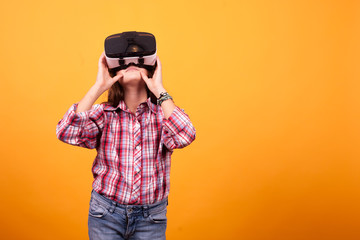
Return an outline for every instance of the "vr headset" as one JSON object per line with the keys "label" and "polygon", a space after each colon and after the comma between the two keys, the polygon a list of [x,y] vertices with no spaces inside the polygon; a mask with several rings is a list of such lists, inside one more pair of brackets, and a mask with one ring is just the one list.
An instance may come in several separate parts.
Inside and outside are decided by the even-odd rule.
{"label": "vr headset", "polygon": [[108,36],[105,40],[105,52],[107,64],[110,70],[115,71],[127,68],[129,65],[133,65],[151,70],[154,70],[156,66],[156,54],[157,50],[156,45],[156,41],[154,35],[150,33],[144,32],[128,31],[130,32],[125,32]]}

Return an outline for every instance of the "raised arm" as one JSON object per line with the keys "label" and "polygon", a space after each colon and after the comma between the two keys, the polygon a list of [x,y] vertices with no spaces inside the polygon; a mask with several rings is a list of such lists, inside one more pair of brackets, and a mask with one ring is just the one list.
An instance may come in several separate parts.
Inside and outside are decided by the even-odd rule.
{"label": "raised arm", "polygon": [[123,76],[121,74],[111,77],[108,71],[104,51],[99,60],[99,66],[97,78],[95,83],[81,100],[78,104],[74,104],[67,112],[62,119],[58,122],[56,130],[57,137],[62,141],[74,145],[89,148],[95,148],[97,145],[99,135],[104,125],[104,113],[101,105],[93,105],[100,95],[112,86],[117,81]]}
{"label": "raised arm", "polygon": [[76,112],[81,112],[85,111],[90,110],[92,106],[98,98],[116,82],[120,80],[123,76],[119,71],[119,74],[113,77],[110,76],[106,62],[105,53],[103,52],[100,57],[98,64],[98,71],[97,78],[95,83],[81,100],[78,105]]}
{"label": "raised arm", "polygon": [[[152,78],[148,78],[144,73],[140,72],[141,75],[143,80],[144,80],[148,87],[151,92],[158,98],[160,97],[160,93],[165,92],[166,92],[165,88],[163,87],[162,78],[162,66],[159,58],[157,55],[157,66],[155,70]],[[174,102],[170,99],[168,99],[161,104],[161,107],[163,111],[165,118],[168,119],[172,113],[176,106],[175,106]]]}
{"label": "raised arm", "polygon": [[[161,107],[165,117],[163,130],[164,142],[165,146],[169,149],[172,150],[176,148],[182,148],[188,145],[195,140],[196,132],[187,114],[181,109],[175,105],[172,99],[169,99],[164,101],[161,105]],[[162,66],[159,57],[157,57],[157,67],[152,78],[148,78],[145,74],[141,73],[143,79],[152,93],[158,98],[160,97],[160,93],[166,92],[162,82]]]}

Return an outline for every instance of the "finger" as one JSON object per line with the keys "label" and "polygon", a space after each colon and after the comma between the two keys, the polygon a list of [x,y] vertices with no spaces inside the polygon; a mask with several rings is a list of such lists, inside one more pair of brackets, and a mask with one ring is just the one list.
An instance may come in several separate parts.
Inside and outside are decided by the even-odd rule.
{"label": "finger", "polygon": [[147,74],[142,73],[144,72],[139,71],[142,78],[145,82],[147,82],[149,78],[145,75]]}
{"label": "finger", "polygon": [[119,73],[111,79],[115,80],[114,81],[114,82],[119,81],[122,77],[123,79],[123,74],[121,73]]}
{"label": "finger", "polygon": [[99,60],[99,68],[107,68],[107,65],[105,52],[102,52],[102,53]]}
{"label": "finger", "polygon": [[162,67],[161,62],[159,58],[159,56],[155,57],[157,58],[157,67],[161,72]]}
{"label": "finger", "polygon": [[102,63],[104,55],[105,55],[104,52],[104,50],[99,58],[98,64],[99,66],[100,67]]}
{"label": "finger", "polygon": [[160,60],[158,56],[156,56],[156,61],[157,61],[155,70],[153,76],[153,77],[155,80],[158,74],[160,74],[157,72],[160,72],[161,75],[162,67]]}

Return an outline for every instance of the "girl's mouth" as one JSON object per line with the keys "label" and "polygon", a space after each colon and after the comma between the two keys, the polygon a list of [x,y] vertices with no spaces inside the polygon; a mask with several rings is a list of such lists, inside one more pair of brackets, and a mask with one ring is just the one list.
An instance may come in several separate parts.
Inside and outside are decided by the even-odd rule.
{"label": "girl's mouth", "polygon": [[126,72],[129,71],[134,70],[138,71],[138,68],[131,66],[127,68],[126,71]]}

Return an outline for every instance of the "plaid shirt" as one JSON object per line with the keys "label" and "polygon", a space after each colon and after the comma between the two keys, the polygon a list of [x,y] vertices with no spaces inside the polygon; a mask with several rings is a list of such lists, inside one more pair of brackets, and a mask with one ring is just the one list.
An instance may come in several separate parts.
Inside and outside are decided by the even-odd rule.
{"label": "plaid shirt", "polygon": [[[97,192],[121,204],[150,204],[160,201],[169,195],[171,155],[175,148],[182,148],[190,144],[195,138],[195,130],[188,116],[183,110],[176,106],[170,117],[165,119],[161,107],[151,103],[150,98],[145,102],[139,105],[135,114],[131,113],[122,100],[116,108],[106,104],[96,104],[88,111],[76,113],[77,104],[72,105],[57,125],[56,133],[58,138],[62,141],[69,144],[97,150],[97,154],[92,167],[94,179],[92,187]],[[134,174],[134,154],[136,150],[141,150],[141,181],[139,198],[134,202],[131,195],[133,186]],[[141,136],[140,144],[134,146],[134,130],[136,126],[140,128]]]}

